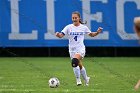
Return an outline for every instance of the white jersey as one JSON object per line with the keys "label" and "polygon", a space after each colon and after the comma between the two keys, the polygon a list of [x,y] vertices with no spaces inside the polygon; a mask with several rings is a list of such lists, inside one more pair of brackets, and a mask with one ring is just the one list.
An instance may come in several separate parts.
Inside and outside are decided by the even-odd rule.
{"label": "white jersey", "polygon": [[63,34],[67,34],[69,39],[69,52],[74,52],[78,50],[83,50],[81,49],[85,50],[85,46],[83,40],[84,42],[84,38],[85,34],[91,33],[91,32],[88,28],[87,26],[81,24],[78,26],[72,25],[74,24],[70,24],[68,25],[61,31]]}

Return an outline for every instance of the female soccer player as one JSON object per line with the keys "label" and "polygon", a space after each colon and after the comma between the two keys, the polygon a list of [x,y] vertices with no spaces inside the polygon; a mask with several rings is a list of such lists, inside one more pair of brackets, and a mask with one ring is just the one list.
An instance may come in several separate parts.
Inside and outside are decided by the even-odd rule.
{"label": "female soccer player", "polygon": [[84,40],[84,35],[87,34],[92,37],[93,37],[99,34],[102,30],[102,29],[100,26],[97,31],[98,32],[91,32],[88,28],[87,26],[83,25],[82,21],[81,20],[80,13],[76,11],[77,12],[73,12],[72,14],[72,18],[73,24],[70,24],[65,27],[60,33],[58,32],[56,32],[56,36],[60,38],[61,38],[67,34],[69,39],[69,52],[72,62],[71,62],[75,76],[76,77],[77,85],[78,86],[82,84],[80,77],[80,73],[81,74],[85,82],[85,85],[88,85],[90,77],[87,76],[86,71],[86,70],[82,64],[82,62],[81,62],[85,55],[85,46],[83,42]]}

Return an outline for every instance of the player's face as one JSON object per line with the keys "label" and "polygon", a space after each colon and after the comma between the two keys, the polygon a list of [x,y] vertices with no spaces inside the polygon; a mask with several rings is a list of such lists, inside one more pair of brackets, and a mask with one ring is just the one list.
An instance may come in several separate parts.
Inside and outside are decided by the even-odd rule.
{"label": "player's face", "polygon": [[80,19],[78,15],[76,14],[72,14],[72,20],[74,25],[76,25],[80,23],[80,21],[79,23]]}

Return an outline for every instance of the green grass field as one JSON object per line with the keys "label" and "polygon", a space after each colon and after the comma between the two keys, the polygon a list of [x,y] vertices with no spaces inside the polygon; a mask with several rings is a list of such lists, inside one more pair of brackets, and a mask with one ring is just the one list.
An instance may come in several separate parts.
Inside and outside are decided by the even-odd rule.
{"label": "green grass field", "polygon": [[[134,90],[134,86],[139,79],[140,79],[140,58],[136,57],[116,57],[112,58],[108,57],[104,58],[105,57],[97,57],[93,58],[85,57],[83,64],[87,70],[88,75],[92,78],[90,80],[90,84],[88,87],[83,85],[81,86],[76,86],[75,78],[73,72],[70,62],[70,58],[59,58],[53,57],[49,58],[41,57],[34,58],[36,57],[22,58],[19,57],[15,58],[9,58],[3,57],[5,58],[0,58],[0,93],[140,93],[140,90],[136,91]],[[59,78],[61,85],[57,88],[49,88],[48,84],[48,80],[52,77],[56,77]]]}

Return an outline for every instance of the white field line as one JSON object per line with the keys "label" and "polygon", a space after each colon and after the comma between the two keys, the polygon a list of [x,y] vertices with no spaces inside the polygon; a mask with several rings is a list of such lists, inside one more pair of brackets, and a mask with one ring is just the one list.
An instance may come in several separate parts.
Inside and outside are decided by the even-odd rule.
{"label": "white field line", "polygon": [[133,89],[131,90],[108,90],[94,89],[90,89],[86,90],[82,89],[78,90],[80,89],[77,90],[71,89],[72,90],[68,89],[62,89],[58,90],[58,88],[56,89],[43,90],[39,90],[35,89],[37,90],[33,89],[16,89],[12,88],[14,89],[0,89],[0,92],[11,92],[9,91],[14,92],[33,92],[37,91],[40,92],[38,91],[42,92],[40,91],[44,92],[42,91],[47,92],[95,92],[96,91],[101,92],[105,92],[109,91],[107,92],[111,91],[115,91],[119,92],[120,91],[121,92],[134,91]]}

